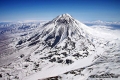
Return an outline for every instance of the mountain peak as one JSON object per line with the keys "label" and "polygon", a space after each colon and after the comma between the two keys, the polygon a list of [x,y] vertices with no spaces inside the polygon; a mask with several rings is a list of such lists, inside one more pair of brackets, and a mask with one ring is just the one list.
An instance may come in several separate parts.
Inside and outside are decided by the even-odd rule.
{"label": "mountain peak", "polygon": [[72,16],[67,13],[60,15],[63,17],[70,17]]}
{"label": "mountain peak", "polygon": [[75,20],[71,17],[72,16],[67,13],[64,14],[60,15],[56,17],[56,18],[52,20],[53,22],[62,23],[69,23]]}

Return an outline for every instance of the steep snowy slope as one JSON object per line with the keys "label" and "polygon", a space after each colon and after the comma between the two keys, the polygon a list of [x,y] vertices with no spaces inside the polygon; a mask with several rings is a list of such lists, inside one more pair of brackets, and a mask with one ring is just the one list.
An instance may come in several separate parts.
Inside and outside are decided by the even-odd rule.
{"label": "steep snowy slope", "polygon": [[[111,30],[111,28],[104,26],[102,26],[98,25],[100,26],[95,26],[95,28],[92,28],[97,31],[100,35],[92,34],[95,36],[99,37],[97,41],[99,42],[95,45],[98,47],[103,47],[104,51],[105,50],[103,54],[98,56],[100,57],[92,64],[86,67],[80,68],[66,72],[66,73],[58,75],[59,76],[54,76],[43,79],[46,80],[119,80],[120,78],[120,68],[119,70],[120,66],[120,37],[118,35],[120,34],[120,30]],[[93,34],[95,32],[94,30]],[[102,35],[100,33],[101,31]],[[94,41],[92,42],[97,42],[95,41]],[[107,44],[106,42],[107,40]],[[97,45],[98,44],[100,45]]]}
{"label": "steep snowy slope", "polygon": [[41,27],[43,23],[46,23],[42,21],[43,22],[27,22],[29,23],[21,22],[22,23],[18,22],[11,22],[7,23],[9,22],[4,23],[0,23],[0,57],[2,57],[13,53],[14,52],[15,44],[20,40],[24,38],[28,37],[33,33],[34,33],[36,29],[37,31],[39,27],[40,29],[40,25]]}
{"label": "steep snowy slope", "polygon": [[[33,80],[44,79],[50,77],[58,76],[58,75],[66,73],[72,70],[80,69],[82,68],[86,68],[93,64],[98,60],[101,55],[107,51],[106,44],[108,48],[110,46],[109,44],[109,40],[104,39],[103,35],[104,36],[105,36],[109,35],[104,33],[100,35],[103,37],[101,37],[99,36],[100,32],[88,27],[80,22],[76,20],[68,14],[63,14],[59,16],[50,21],[39,28],[38,28],[31,34],[25,37],[19,38],[19,41],[14,41],[16,42],[9,44],[13,46],[14,46],[15,50],[11,55],[1,58],[0,59],[0,75],[2,76],[0,79],[5,80],[9,79],[12,80]],[[66,78],[61,76],[62,77],[61,79],[64,80],[63,78]],[[86,78],[88,77],[83,77]],[[4,62],[5,60],[5,64]]]}

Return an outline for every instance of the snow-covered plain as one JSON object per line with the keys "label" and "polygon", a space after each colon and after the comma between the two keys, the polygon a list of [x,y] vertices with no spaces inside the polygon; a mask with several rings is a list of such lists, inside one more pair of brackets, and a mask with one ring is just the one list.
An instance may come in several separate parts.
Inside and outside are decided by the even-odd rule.
{"label": "snow-covered plain", "polygon": [[[108,80],[114,80],[112,79],[119,80],[120,78],[120,66],[119,68],[120,62],[120,30],[118,29],[114,29],[114,31],[111,27],[100,25],[87,26],[77,20],[73,18],[68,14],[62,14],[51,21],[42,23],[30,23],[24,22],[26,23],[19,22],[21,23],[17,23],[14,25],[19,27],[15,27],[14,31],[10,31],[3,33],[9,36],[11,37],[5,40],[10,41],[7,46],[8,47],[13,50],[10,54],[6,55],[4,55],[4,54],[0,56],[0,80],[88,80],[97,80],[95,79],[101,80],[99,79]],[[97,78],[96,76],[102,76],[101,78],[99,77]],[[95,77],[94,78],[90,76],[95,76]],[[28,27],[26,28],[29,24],[29,29]],[[114,78],[114,77],[118,77],[119,78]],[[12,50],[8,51],[9,52]]]}

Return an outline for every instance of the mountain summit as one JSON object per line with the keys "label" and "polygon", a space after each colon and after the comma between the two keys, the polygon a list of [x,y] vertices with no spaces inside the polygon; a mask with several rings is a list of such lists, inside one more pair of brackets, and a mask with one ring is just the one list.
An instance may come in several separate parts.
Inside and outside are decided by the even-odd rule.
{"label": "mountain summit", "polygon": [[53,18],[53,22],[64,23],[69,23],[75,20],[70,16],[70,15],[66,13],[66,14],[59,15],[59,16],[54,19]]}

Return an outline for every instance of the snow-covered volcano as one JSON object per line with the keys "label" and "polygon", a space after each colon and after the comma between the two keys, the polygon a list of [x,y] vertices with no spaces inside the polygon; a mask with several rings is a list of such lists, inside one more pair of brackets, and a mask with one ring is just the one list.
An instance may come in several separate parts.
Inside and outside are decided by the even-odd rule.
{"label": "snow-covered volcano", "polygon": [[[62,74],[78,69],[87,67],[93,65],[93,64],[100,56],[102,54],[107,52],[109,47],[110,49],[112,46],[113,48],[114,44],[110,43],[110,41],[105,40],[101,38],[95,34],[93,33],[97,33],[98,34],[99,32],[93,30],[82,23],[78,21],[72,17],[68,14],[63,14],[46,23],[42,26],[36,30],[31,34],[21,38],[19,38],[19,40],[12,43],[10,45],[14,46],[15,50],[13,53],[5,58],[0,58],[0,64],[1,68],[0,70],[2,73],[2,78],[5,80],[9,79],[12,80],[16,79],[19,80],[37,80],[55,76]],[[7,63],[2,63],[5,61]]]}
{"label": "snow-covered volcano", "polygon": [[68,14],[63,14],[59,16],[54,19],[43,26],[44,27],[44,31],[43,29],[41,36],[42,35],[41,37],[47,42],[48,42],[48,44],[52,47],[53,47],[58,44],[62,42],[64,40],[69,38],[70,39],[74,41],[76,41],[80,39],[81,38],[85,37],[87,34],[84,30],[83,26],[82,25],[80,26],[79,22],[78,22]]}
{"label": "snow-covered volcano", "polygon": [[[43,26],[41,30],[27,40],[33,42],[29,44],[31,44],[35,43],[36,44],[40,42],[40,40],[46,41],[44,42],[47,43],[48,46],[52,48],[55,47],[59,47],[64,48],[68,43],[66,42],[71,41],[70,43],[72,46],[73,47],[78,46],[78,44],[75,43],[79,42],[79,45],[82,45],[81,47],[83,46],[85,47],[83,47],[83,48],[87,47],[88,49],[88,45],[90,46],[94,46],[91,42],[91,40],[90,42],[91,39],[88,32],[87,33],[86,26],[73,18],[68,14],[63,14],[50,21]],[[90,38],[90,40],[88,39]],[[85,46],[83,45],[85,45],[87,46]]]}
{"label": "snow-covered volcano", "polygon": [[[95,52],[95,45],[91,42],[91,38],[93,38],[89,36],[85,25],[79,22],[73,18],[68,14],[63,14],[50,21],[42,26],[42,29],[35,34],[32,35],[34,36],[27,38],[29,39],[24,40],[20,40],[17,45],[18,48],[22,46],[28,46],[28,48],[32,48],[35,47],[35,49],[32,54],[33,55],[36,53],[39,53],[44,56],[42,57],[40,56],[38,57],[44,60],[47,60],[51,62],[54,62],[66,64],[70,64],[74,62],[74,60],[78,60],[79,58],[83,58],[89,56],[87,55],[94,54]],[[31,56],[31,57],[35,57],[36,56]]]}

